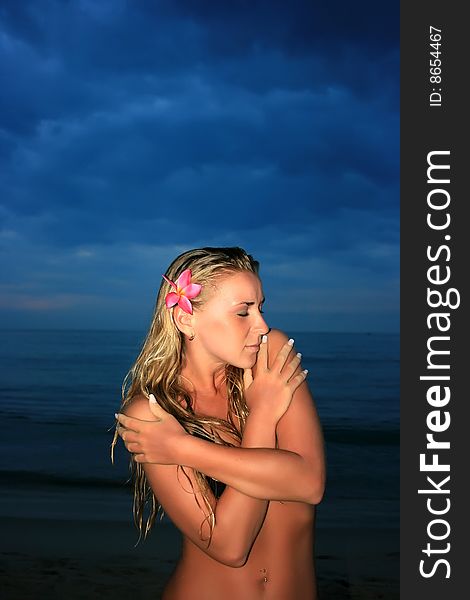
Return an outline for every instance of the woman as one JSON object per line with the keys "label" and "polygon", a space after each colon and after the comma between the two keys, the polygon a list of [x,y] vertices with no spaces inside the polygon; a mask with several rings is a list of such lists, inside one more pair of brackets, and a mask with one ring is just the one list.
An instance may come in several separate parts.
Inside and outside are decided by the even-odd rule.
{"label": "woman", "polygon": [[[300,355],[282,332],[269,329],[262,315],[263,296],[257,261],[240,248],[204,248],[185,252],[171,264],[160,287],[152,323],[140,354],[130,373],[131,383],[122,403],[118,432],[131,454],[135,473],[135,519],[141,531],[148,532],[159,504],[183,534],[183,549],[181,558],[163,593],[163,600],[255,600],[259,599],[298,600],[317,598],[313,562],[314,505],[322,499],[325,476],[323,441],[318,418],[305,380],[307,372],[300,369]],[[144,527],[143,507],[148,492],[152,491],[153,511]]]}

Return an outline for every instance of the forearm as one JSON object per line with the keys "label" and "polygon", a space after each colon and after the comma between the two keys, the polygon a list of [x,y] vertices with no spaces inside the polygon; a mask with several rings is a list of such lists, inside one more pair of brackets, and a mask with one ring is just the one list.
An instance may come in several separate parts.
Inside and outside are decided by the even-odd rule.
{"label": "forearm", "polygon": [[[310,467],[303,457],[293,452],[274,448],[275,442],[274,429],[268,427],[270,447],[256,438],[249,448],[244,444],[239,448],[229,447],[211,443],[198,438],[188,437],[178,450],[178,463],[193,468],[219,480],[253,498],[273,500],[286,500],[310,502],[314,480]],[[262,429],[260,422],[253,418],[252,423],[254,427]],[[295,481],[295,486],[291,485]]]}
{"label": "forearm", "polygon": [[[251,497],[239,491],[233,487],[227,486],[217,503],[215,511],[215,527],[212,540],[215,548],[218,546],[226,562],[232,566],[239,566],[243,565],[260,530],[264,521],[269,503],[267,500]],[[245,428],[241,445],[245,448],[255,448],[259,446],[275,448],[275,427],[263,427],[260,422],[248,417]]]}

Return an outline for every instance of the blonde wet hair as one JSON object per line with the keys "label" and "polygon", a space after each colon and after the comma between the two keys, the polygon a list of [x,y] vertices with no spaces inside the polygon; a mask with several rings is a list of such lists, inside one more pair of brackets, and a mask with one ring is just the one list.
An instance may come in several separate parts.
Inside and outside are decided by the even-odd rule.
{"label": "blonde wet hair", "polygon": [[[184,378],[180,375],[185,351],[186,338],[175,324],[173,318],[173,308],[167,310],[164,297],[170,290],[169,284],[162,279],[151,324],[139,356],[125,377],[122,388],[121,413],[135,396],[143,394],[147,397],[152,393],[163,408],[175,417],[188,433],[200,436],[219,444],[234,445],[222,438],[223,433],[240,442],[248,412],[244,396],[243,369],[228,364],[224,367],[228,401],[228,420],[194,414],[191,394],[183,384]],[[191,269],[191,281],[202,285],[201,293],[190,301],[194,310],[198,310],[216,289],[217,282],[222,278],[235,272],[248,271],[258,275],[259,263],[239,247],[218,248],[207,247],[184,252],[172,262],[165,274],[168,279],[175,281],[184,270]],[[142,536],[146,537],[160,510],[163,517],[163,511],[146,478],[142,465],[136,462],[131,454],[130,463],[134,485],[134,496],[133,511],[135,524]],[[201,540],[204,523],[209,525],[209,544],[215,522],[215,516],[209,501],[209,487],[206,476],[199,471],[193,470],[199,490],[194,490],[184,467],[178,466],[190,484],[197,503],[204,515],[200,530]],[[111,446],[113,451],[118,437],[116,432]],[[202,507],[195,492],[200,492],[203,500]]]}

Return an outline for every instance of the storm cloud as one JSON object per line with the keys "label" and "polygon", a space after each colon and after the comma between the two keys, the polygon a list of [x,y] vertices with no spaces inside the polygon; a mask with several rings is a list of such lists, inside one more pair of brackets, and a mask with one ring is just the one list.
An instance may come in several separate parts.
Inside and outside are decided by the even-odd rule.
{"label": "storm cloud", "polygon": [[178,252],[201,245],[242,245],[260,260],[270,325],[305,330],[396,330],[398,325],[399,187],[399,5],[394,2],[251,2],[82,0],[71,2],[55,0],[10,2],[0,7],[0,262],[2,270],[0,324],[5,327],[146,327],[162,271]]}

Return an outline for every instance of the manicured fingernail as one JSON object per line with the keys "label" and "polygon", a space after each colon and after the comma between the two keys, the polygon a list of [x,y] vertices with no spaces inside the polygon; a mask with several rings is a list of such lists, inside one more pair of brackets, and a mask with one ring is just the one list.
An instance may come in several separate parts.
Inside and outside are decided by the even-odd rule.
{"label": "manicured fingernail", "polygon": [[300,359],[302,356],[302,355],[300,352],[295,355]]}
{"label": "manicured fingernail", "polygon": [[116,412],[115,415],[114,415],[116,419],[118,419],[118,415]]}
{"label": "manicured fingernail", "polygon": [[152,403],[157,403],[157,402],[154,395],[152,394],[150,394],[149,397],[149,401]]}
{"label": "manicured fingernail", "polygon": [[303,371],[305,374],[306,376],[308,373],[308,369],[304,369]]}
{"label": "manicured fingernail", "polygon": [[288,344],[291,346],[293,346],[294,342],[294,338],[293,340],[292,338],[288,340]]}
{"label": "manicured fingernail", "polygon": [[262,338],[262,343],[266,343],[267,341],[267,335],[263,335]]}

